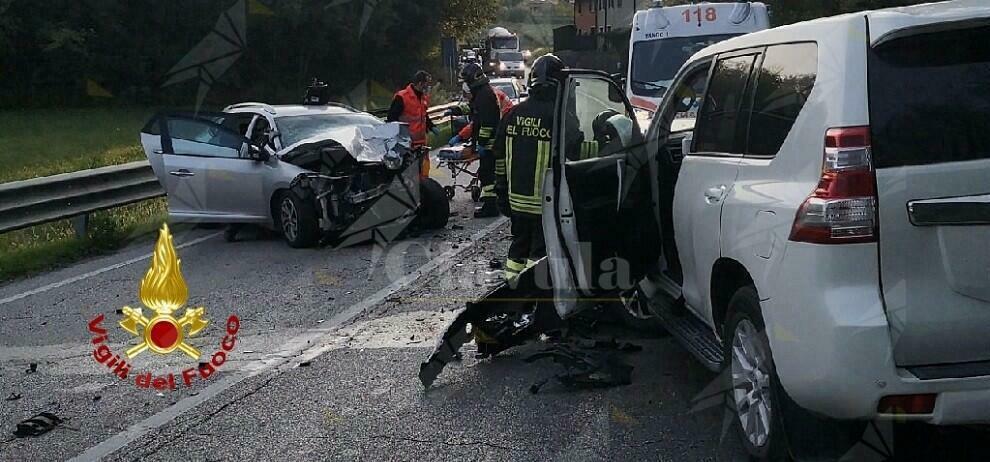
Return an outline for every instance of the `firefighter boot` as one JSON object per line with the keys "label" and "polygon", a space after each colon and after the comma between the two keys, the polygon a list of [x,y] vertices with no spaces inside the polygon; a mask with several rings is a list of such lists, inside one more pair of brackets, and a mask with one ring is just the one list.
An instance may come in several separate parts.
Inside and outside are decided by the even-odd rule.
{"label": "firefighter boot", "polygon": [[475,208],[474,215],[475,218],[486,218],[500,216],[495,197],[483,197],[482,200],[481,206]]}

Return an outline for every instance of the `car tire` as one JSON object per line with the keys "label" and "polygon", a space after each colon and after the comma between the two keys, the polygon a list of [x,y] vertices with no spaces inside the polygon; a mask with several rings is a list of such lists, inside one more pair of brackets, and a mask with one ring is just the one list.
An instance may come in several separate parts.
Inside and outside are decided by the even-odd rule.
{"label": "car tire", "polygon": [[[728,315],[723,337],[724,371],[727,409],[733,412],[732,421],[746,450],[753,459],[763,461],[818,460],[841,460],[863,437],[867,423],[856,421],[840,421],[817,415],[803,408],[791,399],[779,381],[765,329],[758,293],[755,287],[750,285],[739,289],[730,300]],[[757,444],[744,429],[742,423],[745,419],[737,403],[737,388],[746,381],[746,372],[734,354],[746,356],[743,352],[736,352],[734,348],[741,343],[740,333],[748,329],[756,351],[763,357],[762,367],[757,367],[765,377],[755,381],[764,384],[763,394],[769,404],[769,431],[763,444]]]}
{"label": "car tire", "polygon": [[292,191],[286,191],[281,195],[276,212],[276,221],[279,226],[279,230],[290,247],[297,248],[306,248],[314,246],[319,240],[319,231],[316,212],[312,202],[303,199],[296,193]]}
{"label": "car tire", "polygon": [[420,181],[420,206],[417,212],[417,222],[418,226],[424,229],[437,229],[445,227],[448,221],[450,213],[449,201],[443,187],[435,180],[431,178],[425,178]]}
{"label": "car tire", "polygon": [[723,375],[727,411],[733,412],[732,423],[745,449],[752,459],[763,461],[787,461],[789,452],[776,390],[778,382],[760,308],[759,299],[755,287],[747,286],[738,290],[731,299],[723,337]]}

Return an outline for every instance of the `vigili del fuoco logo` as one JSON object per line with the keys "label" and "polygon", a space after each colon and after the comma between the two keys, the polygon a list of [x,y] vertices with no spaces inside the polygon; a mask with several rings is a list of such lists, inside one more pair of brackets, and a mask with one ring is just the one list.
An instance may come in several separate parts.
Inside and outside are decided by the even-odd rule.
{"label": "vigili del fuoco logo", "polygon": [[[240,325],[237,315],[231,315],[227,320],[224,335],[217,350],[205,361],[200,362],[202,355],[198,349],[188,343],[187,339],[194,337],[205,329],[209,324],[204,307],[185,307],[188,300],[188,288],[181,273],[180,263],[168,225],[162,225],[149,268],[140,284],[139,297],[143,306],[135,308],[125,306],[119,312],[124,316],[117,324],[129,334],[132,342],[136,339],[136,343],[126,349],[123,356],[114,352],[108,344],[108,332],[102,325],[105,318],[102,312],[90,321],[88,327],[93,336],[93,358],[123,381],[134,375],[135,385],[141,388],[153,388],[159,390],[174,390],[180,382],[189,388],[195,379],[208,379],[226,362],[227,354],[233,350]],[[180,372],[154,376],[149,372],[135,374],[131,372],[132,365],[129,361],[148,351],[162,356],[180,352],[198,363],[195,367],[186,368]]]}

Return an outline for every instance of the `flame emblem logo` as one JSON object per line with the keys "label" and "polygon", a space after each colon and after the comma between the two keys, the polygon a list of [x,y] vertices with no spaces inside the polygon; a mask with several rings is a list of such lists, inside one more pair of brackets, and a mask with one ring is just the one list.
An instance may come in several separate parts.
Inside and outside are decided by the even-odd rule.
{"label": "flame emblem logo", "polygon": [[173,315],[184,306],[188,299],[188,289],[181,273],[180,261],[174,248],[172,236],[166,223],[161,228],[150,266],[141,282],[139,296],[141,303],[155,314],[151,318],[145,317],[142,308],[123,307],[122,312],[125,318],[119,322],[121,328],[138,338],[140,342],[126,351],[126,357],[132,358],[147,350],[163,355],[179,350],[196,360],[202,355],[199,350],[185,342],[185,338],[195,336],[207,326],[209,321],[203,318],[205,311],[204,307],[186,308],[182,316],[177,318]]}

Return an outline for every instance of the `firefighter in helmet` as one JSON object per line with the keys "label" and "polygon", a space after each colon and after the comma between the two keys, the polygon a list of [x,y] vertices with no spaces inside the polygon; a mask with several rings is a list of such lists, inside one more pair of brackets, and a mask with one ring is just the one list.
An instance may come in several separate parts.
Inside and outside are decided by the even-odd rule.
{"label": "firefighter in helmet", "polygon": [[492,152],[492,148],[496,130],[499,124],[501,114],[499,102],[481,66],[475,63],[466,64],[460,74],[466,91],[471,93],[470,105],[473,140],[473,150],[480,158],[478,174],[481,185],[481,205],[473,212],[476,218],[498,216],[495,189],[495,162]]}
{"label": "firefighter in helmet", "polygon": [[504,116],[496,136],[494,150],[495,154],[496,188],[499,209],[502,214],[510,217],[512,240],[504,268],[506,279],[511,281],[528,266],[533,264],[546,254],[543,232],[541,199],[544,174],[550,164],[552,132],[554,123],[557,88],[563,76],[564,64],[558,57],[548,54],[539,58],[533,63],[530,73],[530,97],[517,105]]}

